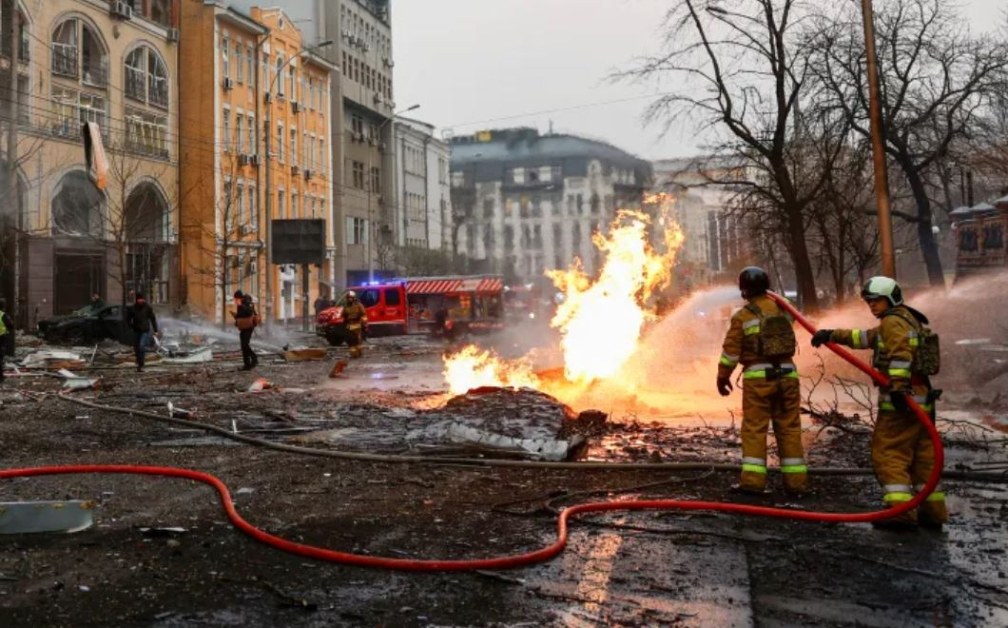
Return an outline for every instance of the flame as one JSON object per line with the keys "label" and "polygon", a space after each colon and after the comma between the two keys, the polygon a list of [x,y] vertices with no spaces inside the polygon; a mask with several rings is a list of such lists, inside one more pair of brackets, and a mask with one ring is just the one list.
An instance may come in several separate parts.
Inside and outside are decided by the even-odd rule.
{"label": "flame", "polygon": [[[550,324],[560,332],[565,378],[569,384],[586,386],[596,381],[613,378],[638,351],[643,324],[652,316],[646,304],[653,293],[669,284],[676,254],[684,241],[679,226],[663,218],[664,253],[654,250],[649,241],[650,217],[641,212],[625,210],[618,212],[606,235],[595,233],[593,243],[605,259],[596,279],[585,275],[579,259],[567,270],[549,271],[547,275],[565,296]],[[541,389],[546,385],[532,371],[529,360],[505,361],[494,354],[471,345],[445,359],[444,375],[452,393],[459,394],[477,386],[526,386]]]}
{"label": "flame", "polygon": [[522,387],[539,388],[539,382],[527,360],[504,361],[491,351],[482,350],[474,345],[469,345],[445,359],[444,375],[452,394],[463,394],[471,389],[483,386]]}
{"label": "flame", "polygon": [[585,275],[577,262],[568,271],[552,271],[547,274],[566,296],[550,324],[562,332],[565,375],[568,381],[582,383],[612,377],[636,351],[642,328],[649,315],[644,304],[656,289],[668,285],[675,254],[682,242],[682,232],[676,227],[666,234],[667,254],[657,254],[648,242],[649,217],[640,212],[621,211],[612,224],[608,235],[596,234],[593,239],[596,248],[604,254],[605,260],[597,279],[593,281]]}

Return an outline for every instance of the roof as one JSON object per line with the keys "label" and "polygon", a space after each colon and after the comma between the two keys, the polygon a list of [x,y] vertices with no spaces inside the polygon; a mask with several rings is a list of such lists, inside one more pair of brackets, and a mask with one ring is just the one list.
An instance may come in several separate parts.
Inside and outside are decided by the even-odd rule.
{"label": "roof", "polygon": [[476,180],[499,180],[502,169],[507,167],[542,166],[563,163],[565,172],[573,176],[585,176],[588,160],[598,160],[607,164],[637,171],[639,182],[651,175],[651,167],[649,163],[606,142],[568,134],[554,134],[540,135],[536,129],[528,127],[483,131],[471,136],[453,137],[451,143],[453,168],[473,167],[476,171]]}

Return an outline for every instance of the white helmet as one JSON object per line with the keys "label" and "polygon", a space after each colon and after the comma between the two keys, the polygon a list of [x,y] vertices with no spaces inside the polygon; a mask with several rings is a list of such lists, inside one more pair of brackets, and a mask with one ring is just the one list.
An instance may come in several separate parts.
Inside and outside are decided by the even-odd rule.
{"label": "white helmet", "polygon": [[355,291],[351,290],[347,292],[346,296],[349,298],[357,298],[357,295]]}
{"label": "white helmet", "polygon": [[884,276],[876,276],[869,279],[865,284],[861,292],[862,298],[866,300],[885,298],[889,301],[891,307],[895,307],[903,304],[902,292],[900,286],[894,279]]}

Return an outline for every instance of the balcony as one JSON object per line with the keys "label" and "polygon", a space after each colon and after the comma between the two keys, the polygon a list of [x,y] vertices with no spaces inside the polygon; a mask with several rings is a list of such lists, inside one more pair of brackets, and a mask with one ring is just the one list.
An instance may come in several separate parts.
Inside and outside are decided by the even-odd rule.
{"label": "balcony", "polygon": [[52,44],[52,73],[60,76],[77,79],[78,75],[79,61],[78,49],[76,46],[54,42]]}
{"label": "balcony", "polygon": [[145,84],[146,84],[144,73],[141,69],[126,66],[125,71],[125,95],[129,98],[142,102],[146,102]]}

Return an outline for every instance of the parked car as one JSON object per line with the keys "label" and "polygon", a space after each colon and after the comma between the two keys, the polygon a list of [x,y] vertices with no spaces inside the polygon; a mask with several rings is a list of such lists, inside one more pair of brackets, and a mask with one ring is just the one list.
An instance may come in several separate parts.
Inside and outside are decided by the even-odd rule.
{"label": "parked car", "polygon": [[112,339],[127,344],[132,344],[132,331],[126,328],[123,318],[122,308],[119,304],[95,309],[89,306],[77,310],[68,315],[41,320],[37,325],[37,335],[54,344],[85,344],[107,339]]}

